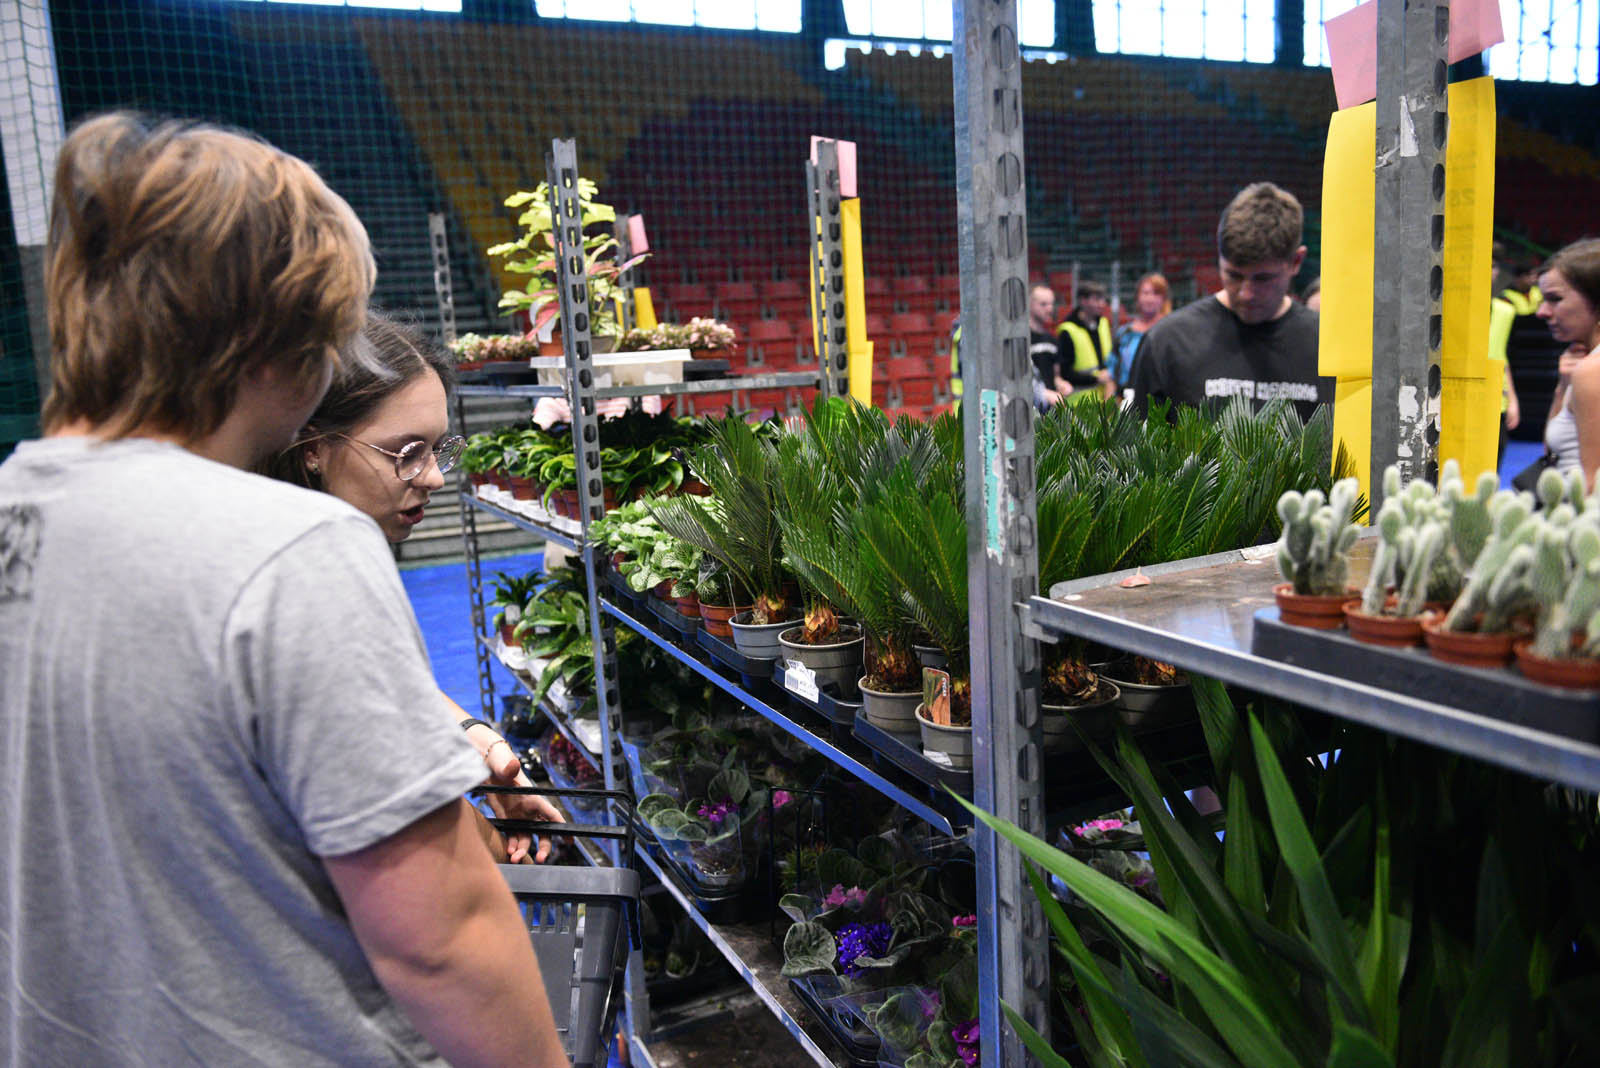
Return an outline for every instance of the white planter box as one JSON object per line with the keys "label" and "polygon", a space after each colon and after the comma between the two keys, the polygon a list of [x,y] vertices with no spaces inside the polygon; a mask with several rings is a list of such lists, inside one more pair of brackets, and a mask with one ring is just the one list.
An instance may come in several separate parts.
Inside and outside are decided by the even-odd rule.
{"label": "white planter box", "polygon": [[[678,383],[683,381],[683,364],[693,359],[689,349],[676,349],[592,355],[596,388],[615,386],[636,386]],[[566,363],[563,357],[537,357],[530,360],[530,366],[537,371],[540,384],[566,385]]]}

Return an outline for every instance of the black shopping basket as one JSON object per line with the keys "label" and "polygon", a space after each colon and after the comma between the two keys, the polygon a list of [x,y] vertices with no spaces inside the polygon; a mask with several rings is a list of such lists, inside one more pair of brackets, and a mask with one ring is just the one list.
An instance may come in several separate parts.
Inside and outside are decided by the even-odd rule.
{"label": "black shopping basket", "polygon": [[536,865],[499,865],[527,922],[554,1019],[574,1068],[604,1068],[621,991],[628,952],[636,937],[639,876],[633,865],[632,796],[621,791],[483,786],[472,792],[532,794],[556,798],[590,799],[619,806],[619,825],[538,822],[495,818],[490,821],[499,829],[617,844],[618,854],[615,866],[599,849],[584,851],[590,863],[572,866]]}

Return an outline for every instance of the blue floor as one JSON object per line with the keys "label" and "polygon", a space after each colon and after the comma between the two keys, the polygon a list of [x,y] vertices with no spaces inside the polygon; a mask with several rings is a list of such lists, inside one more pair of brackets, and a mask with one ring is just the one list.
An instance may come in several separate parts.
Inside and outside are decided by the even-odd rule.
{"label": "blue floor", "polygon": [[[459,563],[403,569],[400,574],[423,634],[439,688],[471,714],[483,716],[476,672],[470,602],[465,563]],[[481,567],[486,586],[491,586],[496,571],[517,575],[542,567],[543,552],[485,559]],[[497,661],[492,661],[496,695],[517,693],[516,683]],[[498,719],[498,708],[487,718]]]}

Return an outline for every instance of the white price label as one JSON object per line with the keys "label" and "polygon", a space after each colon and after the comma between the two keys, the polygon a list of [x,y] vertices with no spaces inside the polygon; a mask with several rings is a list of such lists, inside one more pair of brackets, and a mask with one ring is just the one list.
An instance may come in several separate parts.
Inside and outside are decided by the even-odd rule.
{"label": "white price label", "polygon": [[819,693],[814,672],[798,661],[787,660],[784,685],[787,690],[807,700],[814,702],[818,699]]}
{"label": "white price label", "polygon": [[923,749],[925,756],[930,762],[945,768],[953,770],[954,766],[950,757],[946,752]]}

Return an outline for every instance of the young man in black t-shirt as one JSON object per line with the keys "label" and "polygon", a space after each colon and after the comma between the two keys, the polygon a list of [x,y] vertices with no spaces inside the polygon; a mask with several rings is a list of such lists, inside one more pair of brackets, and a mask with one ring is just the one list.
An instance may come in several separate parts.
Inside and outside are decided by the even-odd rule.
{"label": "young man in black t-shirt", "polygon": [[1136,369],[1134,405],[1141,411],[1151,398],[1196,405],[1244,394],[1258,407],[1277,396],[1292,399],[1303,418],[1309,418],[1318,404],[1333,402],[1334,379],[1317,374],[1319,316],[1290,298],[1289,288],[1307,253],[1301,242],[1303,215],[1297,199],[1277,186],[1264,181],[1244,188],[1225,209],[1218,230],[1219,263],[1223,285],[1222,291],[1197,301],[1161,320],[1147,332]]}

